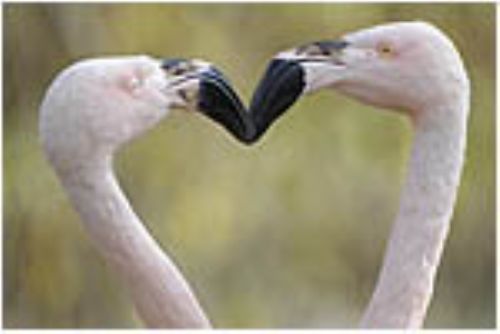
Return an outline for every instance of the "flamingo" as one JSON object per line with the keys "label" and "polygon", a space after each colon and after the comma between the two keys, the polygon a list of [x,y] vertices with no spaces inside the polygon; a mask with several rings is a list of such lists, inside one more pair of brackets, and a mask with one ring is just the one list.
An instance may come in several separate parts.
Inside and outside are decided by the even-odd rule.
{"label": "flamingo", "polygon": [[432,297],[435,278],[449,228],[460,180],[466,144],[466,133],[470,99],[470,83],[460,56],[450,39],[436,27],[428,23],[418,21],[389,23],[347,34],[340,39],[312,42],[278,53],[271,61],[253,97],[250,109],[256,128],[267,127],[301,97],[325,88],[331,88],[366,104],[403,113],[411,121],[414,136],[399,208],[388,242],[382,266],[374,292],[361,320],[360,326],[366,328],[417,328],[422,326]]}
{"label": "flamingo", "polygon": [[244,123],[248,118],[241,103],[222,73],[208,63],[200,60],[173,59],[160,60],[147,56],[132,56],[90,59],[77,62],[61,72],[52,83],[46,93],[40,108],[40,133],[42,145],[48,159],[54,169],[76,210],[80,215],[85,229],[94,245],[123,281],[131,296],[139,317],[150,327],[190,327],[205,328],[210,327],[210,323],[186,280],[169,256],[160,247],[149,233],[133,210],[122,191],[112,170],[113,154],[126,143],[142,134],[168,115],[170,108],[195,110],[218,122],[231,131],[249,126]]}
{"label": "flamingo", "polygon": [[172,107],[198,111],[220,124],[246,145],[253,143],[300,97],[328,86],[361,101],[375,106],[401,111],[410,117],[415,132],[411,156],[398,214],[393,228],[376,288],[361,322],[362,327],[400,327],[414,328],[422,326],[432,295],[434,280],[450,223],[464,158],[469,101],[469,82],[459,54],[446,36],[431,24],[420,22],[403,22],[379,26],[346,35],[341,40],[313,42],[278,54],[271,62],[254,95],[248,113],[222,73],[206,62],[175,59],[162,62],[146,56],[86,60],[69,67],[56,78],[47,93],[41,106],[40,131],[44,149],[96,247],[123,279],[130,292],[139,315],[149,327],[211,327],[210,323],[186,281],[171,259],[161,249],[143,226],[120,189],[112,170],[112,154],[124,144],[148,130],[166,116]]}

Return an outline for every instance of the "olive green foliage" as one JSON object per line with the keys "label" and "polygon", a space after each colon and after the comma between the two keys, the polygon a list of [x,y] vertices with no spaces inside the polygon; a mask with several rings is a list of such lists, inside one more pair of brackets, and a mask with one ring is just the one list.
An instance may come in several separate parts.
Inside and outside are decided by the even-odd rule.
{"label": "olive green foliage", "polygon": [[[216,63],[232,80],[246,104],[267,62],[276,52],[308,41],[338,37],[343,33],[389,21],[421,19],[434,23],[451,36],[462,54],[472,81],[472,105],[466,167],[426,327],[493,327],[495,319],[495,97],[495,9],[493,4],[321,4],[106,4],[8,4],[4,8],[4,324],[8,327],[141,327],[120,281],[95,251],[42,152],[37,131],[38,106],[49,83],[60,70],[78,59],[108,55],[148,54],[160,57],[199,57]],[[322,92],[301,100],[255,145],[247,148],[199,114],[176,111],[156,128],[121,151],[116,158],[116,171],[133,205],[157,240],[172,255],[188,278],[214,324],[219,327],[353,327],[357,323],[374,287],[389,231],[396,212],[411,139],[411,128],[405,116],[362,105],[332,92]]]}

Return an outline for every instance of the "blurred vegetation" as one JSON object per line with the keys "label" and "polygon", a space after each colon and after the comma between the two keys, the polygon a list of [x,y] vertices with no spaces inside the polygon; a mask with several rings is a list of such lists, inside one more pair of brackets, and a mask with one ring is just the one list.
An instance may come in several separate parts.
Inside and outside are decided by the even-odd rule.
{"label": "blurred vegetation", "polygon": [[[350,31],[393,20],[427,20],[439,26],[451,36],[462,53],[472,81],[473,93],[467,161],[454,218],[426,327],[491,327],[495,326],[495,4],[163,4],[148,5],[120,4],[5,4],[4,17],[4,325],[8,327],[141,327],[119,281],[93,249],[38,145],[37,110],[45,89],[60,69],[81,58],[107,55],[140,54],[204,58],[219,65],[231,79],[247,102],[269,58],[278,51],[307,41],[336,37]],[[245,148],[204,118],[175,112],[168,120],[120,152],[116,162],[117,171],[130,200],[156,238],[180,264],[216,327],[355,327],[374,286],[388,233],[395,214],[412,132],[405,118],[395,113],[379,112],[331,92],[323,92],[300,101],[255,147]]]}

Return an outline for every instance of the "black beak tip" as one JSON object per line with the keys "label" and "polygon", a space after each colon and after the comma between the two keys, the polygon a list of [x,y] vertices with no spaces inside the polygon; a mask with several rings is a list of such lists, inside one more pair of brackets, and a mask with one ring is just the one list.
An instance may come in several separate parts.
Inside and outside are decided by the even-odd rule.
{"label": "black beak tip", "polygon": [[228,80],[223,73],[214,67],[211,67],[200,74],[200,82],[198,106],[199,111],[214,121],[220,124],[241,141],[248,143],[249,138],[253,137],[255,130],[251,119],[244,106]]}
{"label": "black beak tip", "polygon": [[274,58],[269,64],[266,71],[254,93],[250,107],[250,112],[253,116],[257,132],[256,134],[257,138],[265,132],[269,126],[291,106],[303,93],[305,86],[305,72],[302,66],[298,61],[288,59]]}

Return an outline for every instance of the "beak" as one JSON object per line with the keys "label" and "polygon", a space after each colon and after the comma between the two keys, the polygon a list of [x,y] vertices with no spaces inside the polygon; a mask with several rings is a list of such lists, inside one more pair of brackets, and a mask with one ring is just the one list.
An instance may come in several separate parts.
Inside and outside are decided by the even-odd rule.
{"label": "beak", "polygon": [[[240,141],[247,143],[249,138],[254,136],[255,129],[252,121],[244,106],[228,80],[217,68],[204,62],[203,65],[196,64],[192,66],[199,66],[188,70],[184,73],[179,75],[181,83],[192,82],[186,86],[195,92],[193,97],[188,96],[186,92],[189,89],[179,89],[179,93],[189,106],[190,102],[186,100],[194,99],[193,103],[196,110],[222,126]],[[189,60],[181,59],[167,59],[162,61],[162,69],[175,72],[175,68],[180,68],[185,64],[194,63]]]}
{"label": "beak", "polygon": [[309,65],[315,65],[335,61],[336,57],[349,43],[340,40],[338,41],[323,41],[311,43],[279,54],[269,62],[267,69],[254,93],[250,106],[250,113],[253,117],[255,123],[256,131],[254,140],[257,140],[278,117],[279,117],[307,91],[309,82],[308,72],[307,69]]}
{"label": "beak", "polygon": [[200,81],[198,101],[198,110],[205,115],[214,121],[220,124],[242,142],[248,143],[249,139],[254,137],[255,129],[252,119],[236,93],[233,89],[230,83],[219,70],[212,66],[200,73]]}
{"label": "beak", "polygon": [[256,130],[254,141],[256,141],[278,117],[282,115],[299,97],[302,94],[305,84],[304,78],[305,74],[304,70],[296,60],[275,58],[270,62],[264,75],[254,93],[250,106],[250,113],[253,117]]}

